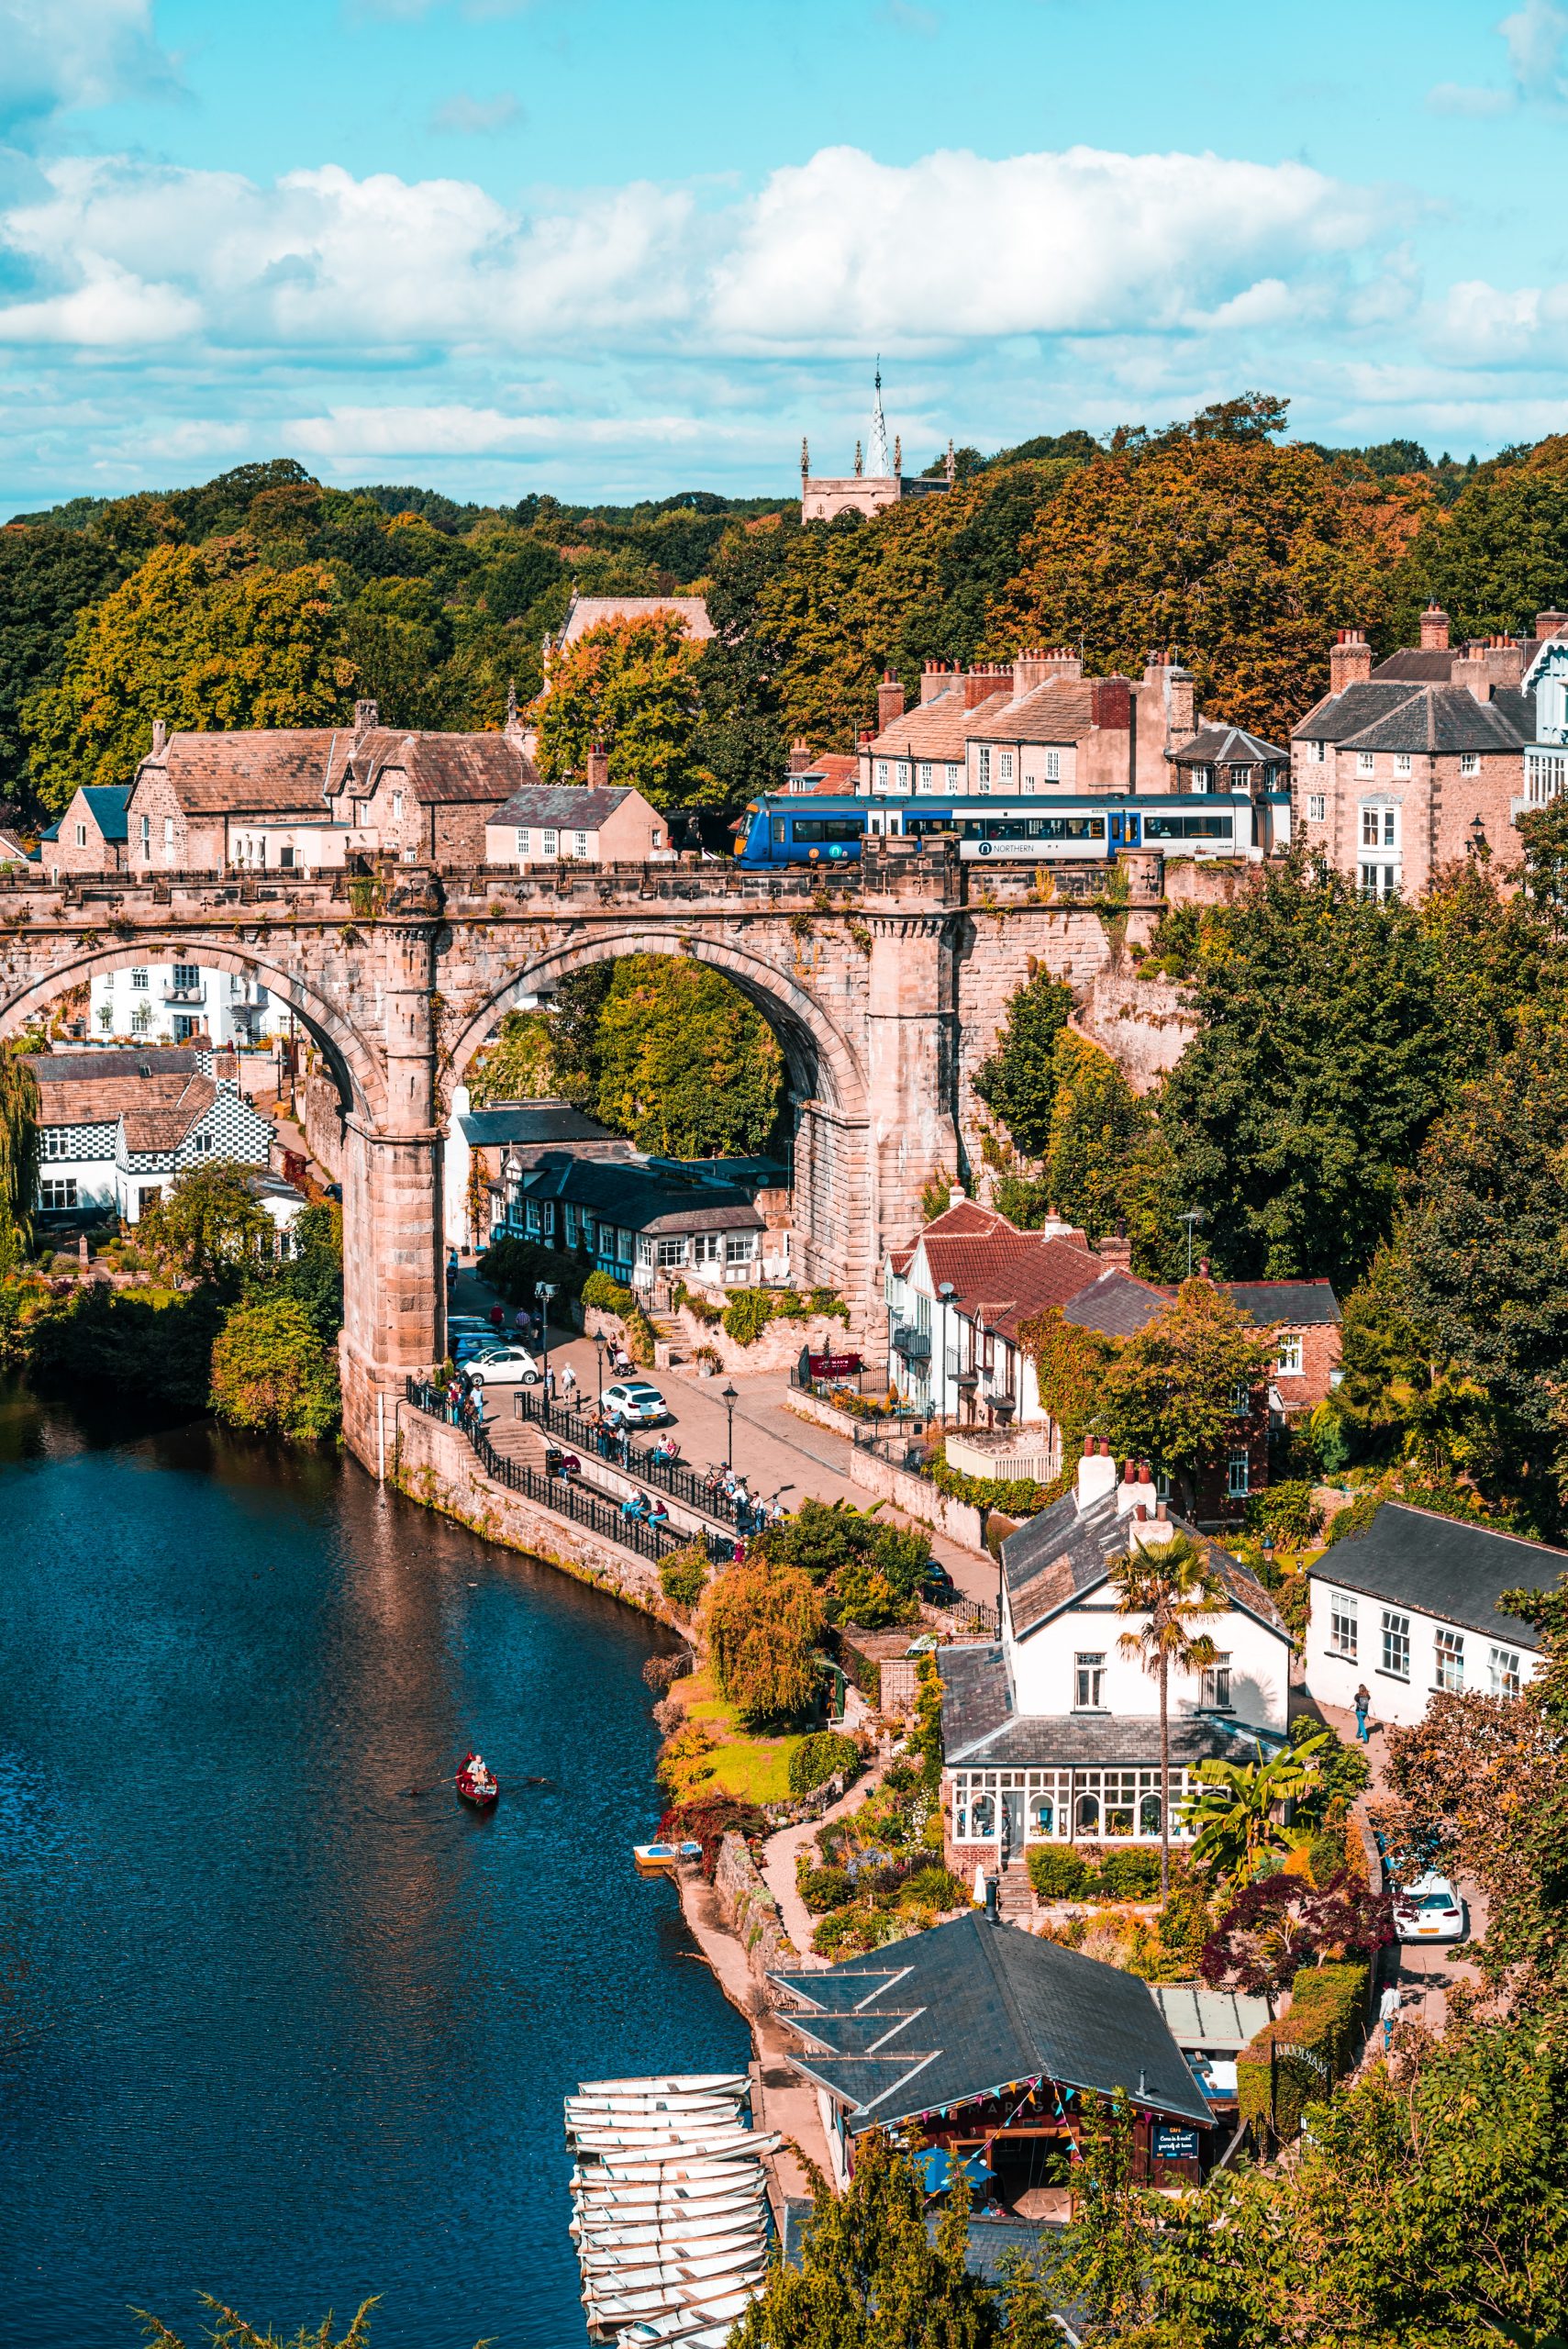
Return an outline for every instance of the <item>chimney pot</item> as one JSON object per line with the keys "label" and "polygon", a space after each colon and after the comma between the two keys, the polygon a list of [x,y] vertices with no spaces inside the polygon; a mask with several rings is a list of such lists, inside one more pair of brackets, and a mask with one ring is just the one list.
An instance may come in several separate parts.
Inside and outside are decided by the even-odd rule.
{"label": "chimney pot", "polygon": [[1138,1522],[1148,1522],[1148,1508],[1146,1504],[1139,1501],[1135,1508],[1135,1516]]}
{"label": "chimney pot", "polygon": [[904,687],[890,671],[885,671],[877,693],[878,732],[884,730],[905,714],[906,703]]}
{"label": "chimney pot", "polygon": [[1369,681],[1372,669],[1371,649],[1362,629],[1346,629],[1339,631],[1337,640],[1330,650],[1330,691],[1335,694],[1342,693],[1351,684]]}
{"label": "chimney pot", "polygon": [[1422,613],[1420,622],[1420,649],[1425,650],[1448,650],[1450,646],[1450,618],[1434,598]]}
{"label": "chimney pot", "polygon": [[1000,1921],[998,1898],[999,1882],[995,1876],[986,1875],[984,1885],[985,1919],[989,1924],[999,1925]]}
{"label": "chimney pot", "polygon": [[1157,1502],[1155,1511],[1155,1519],[1157,1522],[1164,1523],[1169,1521],[1169,1513],[1168,1505],[1162,1500]]}
{"label": "chimney pot", "polygon": [[152,722],[151,755],[155,758],[161,756],[165,751],[167,740],[167,729],[166,721],[159,718]]}

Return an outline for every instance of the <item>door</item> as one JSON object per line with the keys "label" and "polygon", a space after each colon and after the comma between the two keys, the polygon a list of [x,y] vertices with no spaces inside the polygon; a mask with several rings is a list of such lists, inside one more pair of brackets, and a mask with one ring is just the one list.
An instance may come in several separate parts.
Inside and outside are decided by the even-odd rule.
{"label": "door", "polygon": [[1002,1797],[1002,1850],[1004,1860],[1013,1852],[1022,1847],[1025,1834],[1024,1809],[1024,1796],[1020,1790],[1004,1790]]}

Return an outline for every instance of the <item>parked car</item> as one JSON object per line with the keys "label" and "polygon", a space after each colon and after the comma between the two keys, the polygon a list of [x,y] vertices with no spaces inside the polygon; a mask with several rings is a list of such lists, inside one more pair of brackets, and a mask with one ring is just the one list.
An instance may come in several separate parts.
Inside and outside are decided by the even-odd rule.
{"label": "parked car", "polygon": [[1406,1886],[1396,1887],[1396,1928],[1400,1943],[1462,1941],[1466,1936],[1465,1905],[1450,1880],[1435,1871],[1428,1871]]}
{"label": "parked car", "polygon": [[661,1424],[673,1417],[662,1394],[649,1383],[634,1380],[614,1382],[603,1391],[603,1407],[606,1417],[628,1426],[648,1426]]}
{"label": "parked car", "polygon": [[524,1349],[492,1345],[473,1353],[463,1366],[471,1388],[482,1390],[488,1386],[520,1385],[528,1387],[539,1383],[540,1375],[538,1364]]}
{"label": "parked car", "polygon": [[500,1340],[493,1330],[485,1329],[462,1330],[449,1338],[450,1349],[453,1360],[460,1367],[480,1353],[522,1351],[513,1346],[510,1341]]}

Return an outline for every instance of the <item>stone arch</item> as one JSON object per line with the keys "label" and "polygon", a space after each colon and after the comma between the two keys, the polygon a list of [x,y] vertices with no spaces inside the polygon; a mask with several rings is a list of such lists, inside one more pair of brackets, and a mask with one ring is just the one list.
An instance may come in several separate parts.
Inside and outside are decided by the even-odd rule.
{"label": "stone arch", "polygon": [[694,931],[659,925],[602,933],[571,941],[530,959],[467,1019],[444,1057],[443,1075],[450,1085],[461,1083],[473,1057],[519,994],[546,993],[578,971],[636,954],[661,954],[694,960],[727,977],[765,1020],[782,1047],[793,1097],[798,1101],[816,1098],[839,1117],[864,1116],[867,1087],[862,1057],[819,1001],[793,977],[754,952]]}
{"label": "stone arch", "polygon": [[143,933],[83,949],[67,941],[65,958],[0,999],[0,1034],[14,1033],[55,999],[95,976],[163,959],[189,961],[204,967],[256,978],[287,1005],[316,1042],[336,1084],[344,1110],[373,1117],[384,1091],[381,1057],[343,1015],[292,973],[253,948],[220,943],[201,933]]}

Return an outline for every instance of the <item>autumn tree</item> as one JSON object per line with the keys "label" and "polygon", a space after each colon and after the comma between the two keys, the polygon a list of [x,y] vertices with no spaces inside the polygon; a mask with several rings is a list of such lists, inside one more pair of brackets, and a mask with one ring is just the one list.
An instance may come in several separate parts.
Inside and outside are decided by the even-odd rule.
{"label": "autumn tree", "polygon": [[153,719],[163,718],[172,729],[323,726],[345,717],[351,704],[357,672],[344,647],[337,593],[330,573],[309,565],[283,573],[251,566],[222,547],[161,546],[115,592],[83,613],[72,633],[60,680],[31,694],[22,714],[34,786],[43,805],[59,810],[79,784],[128,784],[148,748]]}
{"label": "autumn tree", "polygon": [[39,1096],[35,1077],[28,1060],[14,1051],[0,1051],[0,1275],[14,1270],[30,1245],[38,1191]]}
{"label": "autumn tree", "polygon": [[1169,1474],[1184,1475],[1195,1492],[1204,1468],[1224,1450],[1251,1413],[1238,1398],[1252,1396],[1274,1361],[1272,1333],[1260,1328],[1207,1277],[1183,1282],[1176,1297],[1124,1346],[1105,1375],[1098,1398],[1098,1421],[1118,1453],[1147,1458]]}
{"label": "autumn tree", "polygon": [[712,789],[712,779],[699,764],[696,745],[701,712],[702,645],[693,640],[677,613],[658,613],[630,620],[610,620],[590,629],[551,662],[548,694],[539,707],[538,764],[542,776],[550,783],[582,783],[586,775],[589,752],[598,747],[606,753],[610,784],[634,787],[660,809],[703,803]]}
{"label": "autumn tree", "polygon": [[230,1279],[273,1245],[272,1220],[248,1187],[246,1170],[229,1161],[213,1160],[178,1174],[170,1189],[144,1208],[137,1229],[139,1245],[154,1256],[173,1277],[199,1282]]}
{"label": "autumn tree", "polygon": [[702,1620],[719,1694],[735,1707],[742,1724],[755,1728],[788,1727],[808,1719],[816,1705],[818,1683],[813,1655],[822,1632],[824,1619],[820,1601],[809,1575],[762,1558],[732,1566],[711,1584],[703,1601]]}
{"label": "autumn tree", "polygon": [[699,963],[662,956],[628,956],[618,961],[600,1008],[595,1036],[595,1115],[647,1150],[675,1158],[752,1153],[766,1148],[773,1131],[782,1090],[783,1053],[766,1021],[722,974]]}
{"label": "autumn tree", "polygon": [[322,1440],[336,1431],[341,1408],[335,1354],[321,1338],[304,1302],[283,1290],[250,1295],[229,1308],[213,1347],[211,1374],[211,1406],[221,1420],[243,1431],[309,1442]]}
{"label": "autumn tree", "polygon": [[543,1012],[513,1010],[504,1014],[495,1039],[483,1046],[467,1071],[465,1079],[472,1107],[478,1108],[495,1102],[536,1098],[550,1094],[554,1080],[550,1015]]}

